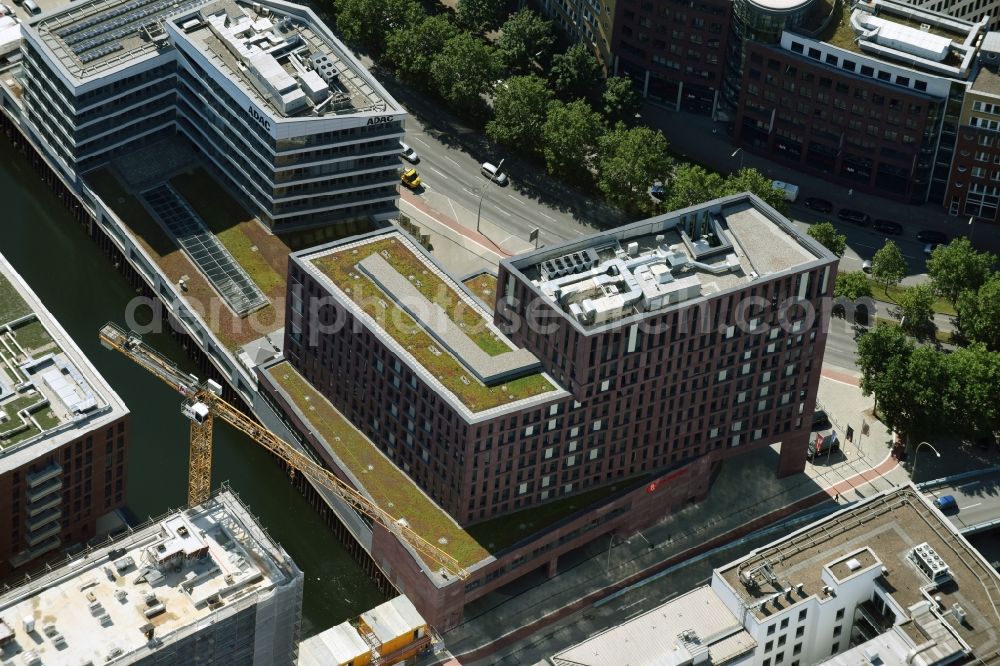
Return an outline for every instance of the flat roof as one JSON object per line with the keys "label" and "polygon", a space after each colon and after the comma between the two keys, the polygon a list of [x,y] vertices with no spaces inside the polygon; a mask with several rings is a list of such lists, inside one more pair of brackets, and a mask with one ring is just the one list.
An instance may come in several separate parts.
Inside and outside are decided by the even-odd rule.
{"label": "flat roof", "polygon": [[348,663],[364,655],[370,654],[371,649],[355,628],[346,621],[329,628],[317,635],[302,641],[299,646],[298,666],[327,666]]}
{"label": "flat roof", "polygon": [[[914,486],[904,486],[888,491],[817,522],[715,571],[747,610],[761,623],[776,613],[783,613],[815,596],[824,599],[824,575],[839,580],[877,568],[875,582],[903,609],[910,609],[914,617],[900,625],[918,638],[929,626],[956,636],[970,646],[974,654],[984,655],[1000,642],[1000,576]],[[926,607],[928,588],[944,609],[952,609],[957,603],[969,616],[983,621],[960,623],[952,612],[934,618]],[[917,564],[917,554],[928,553],[927,561],[943,563],[949,575],[932,581]],[[802,583],[802,592],[784,596],[781,592]],[[775,612],[767,601],[777,597],[783,606]],[[741,574],[758,582],[745,584]],[[753,574],[767,568],[766,576]],[[942,636],[941,646],[949,642]]]}
{"label": "flat roof", "polygon": [[101,664],[118,659],[131,663],[165,643],[185,635],[192,626],[265,600],[278,589],[301,581],[302,574],[281,547],[269,538],[234,494],[223,490],[199,506],[168,515],[50,571],[30,579],[0,596],[0,616],[14,638],[0,650],[4,663],[19,654],[26,664],[32,652],[43,663]]}
{"label": "flat roof", "polygon": [[7,260],[0,255],[0,471],[14,469],[129,413],[123,402]]}
{"label": "flat roof", "polygon": [[245,2],[234,0],[90,0],[86,2],[61,4],[28,24],[39,33],[43,43],[70,74],[80,80],[100,75],[145,58],[173,50],[178,39],[206,56],[251,98],[268,107],[277,117],[317,117],[367,112],[398,111],[399,106],[309,8],[280,1]]}
{"label": "flat roof", "polygon": [[977,71],[976,75],[973,81],[972,88],[973,91],[994,96],[1000,96],[1000,73],[994,69],[986,67],[980,67]]}
{"label": "flat roof", "polygon": [[531,353],[515,346],[493,323],[491,314],[458,282],[401,232],[392,228],[294,253],[293,260],[329,291],[331,295],[385,342],[390,349],[466,414],[482,416],[526,406],[527,401],[548,402],[567,394],[540,370],[540,363]]}
{"label": "flat roof", "polygon": [[722,663],[753,650],[757,643],[710,586],[702,586],[647,612],[588,639],[551,657],[551,662],[557,666],[604,666],[608,664],[627,664],[631,666],[678,666],[691,663],[693,657],[707,647],[711,656],[711,663]]}
{"label": "flat roof", "polygon": [[405,595],[400,595],[362,614],[361,619],[381,643],[385,644],[398,638],[405,636],[409,637],[414,631],[426,627],[427,623],[419,613],[412,603]]}
{"label": "flat roof", "polygon": [[503,261],[510,271],[521,274],[546,299],[581,330],[591,332],[621,321],[655,316],[670,309],[726,291],[738,289],[764,278],[836,261],[834,255],[810,239],[785,218],[752,195],[744,194],[720,199],[634,223],[606,232],[547,247]]}

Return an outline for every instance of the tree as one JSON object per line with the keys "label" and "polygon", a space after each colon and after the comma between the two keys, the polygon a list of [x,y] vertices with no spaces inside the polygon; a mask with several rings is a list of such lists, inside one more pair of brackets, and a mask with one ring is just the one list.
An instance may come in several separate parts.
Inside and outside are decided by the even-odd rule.
{"label": "tree", "polygon": [[420,21],[424,13],[416,0],[333,0],[336,10],[338,31],[345,41],[362,46],[377,56],[384,52],[387,35],[392,32],[409,29]]}
{"label": "tree", "polygon": [[458,30],[444,14],[425,17],[411,28],[392,31],[386,39],[385,59],[401,79],[426,89],[431,87],[431,80],[429,75],[434,57],[441,52],[446,42],[458,34]]}
{"label": "tree", "polygon": [[641,107],[641,97],[635,89],[632,80],[626,77],[615,76],[607,79],[601,97],[602,111],[606,120],[610,123],[622,121],[630,124],[634,123],[635,117]]}
{"label": "tree", "polygon": [[710,172],[697,165],[686,163],[675,167],[669,185],[665,206],[666,210],[677,210],[705,202],[718,197],[722,191],[725,182],[720,175],[714,172]]}
{"label": "tree", "polygon": [[541,153],[543,128],[550,103],[553,99],[553,94],[548,87],[546,81],[536,76],[513,76],[495,88],[493,100],[494,118],[486,124],[486,133],[491,139],[499,143],[519,148],[526,152]]}
{"label": "tree", "polygon": [[949,244],[936,247],[927,262],[927,271],[936,292],[953,303],[957,303],[960,294],[966,290],[976,291],[989,277],[997,261],[997,257],[989,252],[978,253],[967,238],[961,237],[955,239]]}
{"label": "tree", "polygon": [[883,247],[874,254],[872,261],[872,277],[887,291],[888,287],[897,285],[906,276],[907,266],[905,260],[898,248],[893,241],[887,240]]}
{"label": "tree", "polygon": [[584,100],[577,100],[568,104],[557,101],[550,103],[542,132],[543,137],[542,144],[548,172],[563,179],[582,183],[592,179],[591,170],[600,137],[605,128],[603,120]]}
{"label": "tree", "polygon": [[603,71],[600,64],[583,44],[574,44],[565,53],[555,55],[550,69],[550,79],[556,92],[562,99],[569,100],[585,97],[589,93],[598,88],[598,84],[603,78]]}
{"label": "tree", "polygon": [[655,180],[664,180],[669,171],[670,161],[667,151],[667,142],[662,133],[644,126],[629,129],[619,122],[614,129],[604,134],[598,141],[598,186],[609,202],[627,209],[649,211],[653,208],[653,200],[645,194],[648,188]]}
{"label": "tree", "polygon": [[527,73],[535,61],[548,61],[555,39],[551,23],[529,9],[525,8],[511,15],[501,27],[501,34],[496,44],[500,59],[510,73]]}
{"label": "tree", "polygon": [[887,381],[891,363],[897,358],[902,358],[905,363],[915,346],[898,327],[882,323],[865,333],[858,339],[856,357],[858,366],[861,371],[860,387],[864,396],[875,395],[877,406],[880,399],[881,386]]}
{"label": "tree", "polygon": [[991,352],[979,343],[969,347],[956,349],[953,353],[944,356],[951,380],[950,386],[952,394],[949,402],[954,412],[949,421],[962,431],[968,438],[1000,430],[1000,402],[996,398],[996,387],[1000,385],[1000,353]]}
{"label": "tree", "polygon": [[754,168],[743,168],[727,177],[720,196],[751,192],[782,214],[787,211],[787,202],[783,191],[774,187],[772,180]]}
{"label": "tree", "polygon": [[904,290],[898,299],[898,308],[901,319],[900,325],[903,330],[920,338],[933,335],[935,328],[933,321],[935,295],[932,287],[927,284],[920,284]]}
{"label": "tree", "polygon": [[505,4],[503,0],[458,0],[457,9],[457,19],[459,24],[470,31],[480,33],[495,29],[499,26],[501,10]]}
{"label": "tree", "polygon": [[[824,246],[836,256],[842,256],[846,248],[846,235],[838,233],[835,227],[829,222],[822,222],[809,227],[807,234]],[[861,273],[861,277],[867,282],[867,278]]]}
{"label": "tree", "polygon": [[[905,368],[905,374],[897,379],[902,381],[893,390],[894,403],[891,408],[895,412],[890,418],[894,429],[907,434],[918,433],[923,439],[939,434],[950,427],[954,411],[949,370],[945,360],[945,355],[933,347],[924,345],[914,349]],[[890,406],[883,401],[883,416],[889,412]]]}
{"label": "tree", "polygon": [[476,111],[482,108],[483,102],[481,96],[489,89],[498,74],[493,49],[479,39],[468,33],[460,33],[447,41],[441,51],[435,56],[431,65],[430,75],[437,91],[448,104],[461,111]]}
{"label": "tree", "polygon": [[961,335],[968,340],[981,343],[992,352],[1000,352],[1000,273],[992,275],[976,292],[969,290],[962,292],[956,305],[958,316],[958,328]]}
{"label": "tree", "polygon": [[858,301],[865,298],[872,298],[872,292],[871,285],[866,275],[860,271],[839,273],[836,278],[833,294],[835,298],[843,298],[852,301]]}

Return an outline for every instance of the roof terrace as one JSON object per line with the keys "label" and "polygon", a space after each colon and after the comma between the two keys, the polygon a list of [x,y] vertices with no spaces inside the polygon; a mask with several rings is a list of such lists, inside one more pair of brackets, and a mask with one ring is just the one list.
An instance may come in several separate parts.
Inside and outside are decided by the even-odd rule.
{"label": "roof terrace", "polygon": [[37,445],[53,448],[81,435],[82,431],[127,413],[124,405],[9,264],[0,257],[0,462],[3,467],[15,467],[40,454]]}
{"label": "roof terrace", "polygon": [[[937,510],[914,487],[906,486],[886,492],[858,506],[841,511],[716,571],[748,611],[760,621],[816,596],[824,603],[840,584],[853,577],[867,577],[909,615],[901,626],[912,633],[917,644],[925,643],[928,632],[940,634],[940,646],[967,644],[978,657],[1000,656],[994,652],[1000,641],[1000,577]],[[966,616],[977,621],[961,621]]]}
{"label": "roof terrace", "polygon": [[132,663],[201,622],[257,602],[277,588],[290,584],[302,574],[279,546],[266,536],[236,497],[224,490],[203,504],[149,524],[101,548],[24,582],[0,596],[0,659],[9,664],[18,655],[17,663]]}
{"label": "roof terrace", "polygon": [[508,267],[526,277],[546,299],[552,302],[581,329],[590,330],[633,317],[647,317],[681,304],[740,287],[762,277],[801,268],[819,259],[830,260],[833,256],[804,237],[790,222],[754,198],[738,195],[628,225],[613,231],[552,246],[507,260]]}
{"label": "roof terrace", "polygon": [[430,384],[439,386],[454,398],[469,414],[508,407],[529,399],[553,399],[564,393],[540,369],[540,363],[533,355],[516,347],[493,325],[491,315],[454,280],[397,230],[365,236],[349,242],[323,246],[293,255],[296,261],[374,331],[413,362]]}

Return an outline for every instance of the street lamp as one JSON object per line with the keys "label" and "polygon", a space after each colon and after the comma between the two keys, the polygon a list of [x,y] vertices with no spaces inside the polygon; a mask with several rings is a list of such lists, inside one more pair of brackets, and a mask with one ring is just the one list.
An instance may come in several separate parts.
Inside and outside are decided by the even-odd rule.
{"label": "street lamp", "polygon": [[930,448],[935,453],[936,457],[941,458],[940,454],[935,447],[928,442],[924,441],[918,444],[915,448],[914,453],[914,458],[913,467],[911,471],[911,480],[916,482],[917,456],[921,447],[926,446]]}
{"label": "street lamp", "polygon": [[499,163],[494,174],[490,178],[488,183],[483,186],[479,200],[477,214],[477,224],[476,229],[477,233],[481,233],[480,229],[481,211],[484,197],[490,184],[494,182],[496,175],[501,173],[502,164],[504,163],[505,159],[504,157]]}
{"label": "street lamp", "polygon": [[969,220],[968,225],[970,229],[969,236],[969,241],[971,245],[975,229],[974,224],[975,216],[970,216]]}
{"label": "street lamp", "polygon": [[730,158],[735,158],[737,154],[740,154],[740,170],[742,170],[744,166],[744,162],[743,147],[737,149],[731,154]]}

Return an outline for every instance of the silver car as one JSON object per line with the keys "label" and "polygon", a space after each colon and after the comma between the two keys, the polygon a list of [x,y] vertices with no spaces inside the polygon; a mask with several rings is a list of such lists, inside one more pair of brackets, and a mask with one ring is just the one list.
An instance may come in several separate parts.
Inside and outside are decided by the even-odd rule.
{"label": "silver car", "polygon": [[400,142],[402,158],[413,164],[418,163],[420,159],[416,151],[406,143]]}

